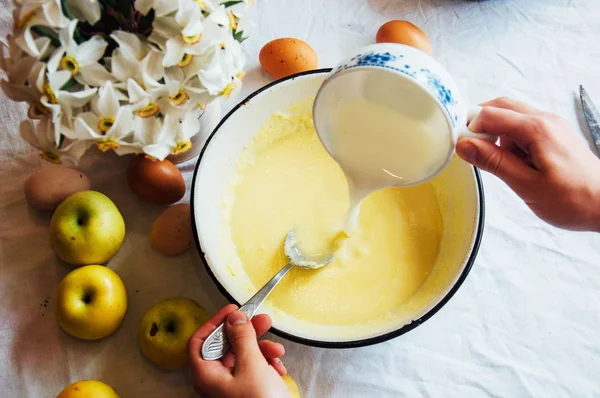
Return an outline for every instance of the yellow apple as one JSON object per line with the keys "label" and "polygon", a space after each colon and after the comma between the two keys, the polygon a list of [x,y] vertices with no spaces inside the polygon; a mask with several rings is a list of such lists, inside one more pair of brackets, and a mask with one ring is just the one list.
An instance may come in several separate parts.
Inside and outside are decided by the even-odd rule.
{"label": "yellow apple", "polygon": [[61,259],[69,264],[76,265],[102,264],[106,262],[116,254],[122,244],[125,234],[125,224],[122,216],[113,202],[107,196],[95,191],[83,191],[70,195],[58,206],[51,220],[51,243],[54,250]]}
{"label": "yellow apple", "polygon": [[209,314],[193,300],[183,297],[164,299],[157,303],[145,313],[140,323],[138,331],[138,339],[141,350],[148,360],[160,367],[175,370],[184,368],[188,366],[186,346],[189,339],[194,332],[209,319]]}
{"label": "yellow apple", "polygon": [[83,380],[71,384],[61,391],[57,398],[119,398],[118,394],[108,385],[99,381],[91,380]]}
{"label": "yellow apple", "polygon": [[68,333],[76,337],[87,340],[94,340],[103,338],[111,334],[120,326],[127,309],[127,297],[125,287],[119,276],[113,271],[103,266],[97,265],[90,265],[76,269],[65,276],[59,285],[55,302],[55,312],[59,325]]}
{"label": "yellow apple", "polygon": [[282,378],[289,390],[292,398],[301,398],[301,395],[298,387],[296,383],[292,377],[288,374],[284,375]]}

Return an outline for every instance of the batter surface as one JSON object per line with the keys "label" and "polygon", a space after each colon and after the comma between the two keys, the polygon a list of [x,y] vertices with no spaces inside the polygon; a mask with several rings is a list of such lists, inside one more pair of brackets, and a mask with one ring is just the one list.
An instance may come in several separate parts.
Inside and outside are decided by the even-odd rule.
{"label": "batter surface", "polygon": [[283,252],[283,240],[290,229],[296,230],[300,246],[306,253],[317,254],[336,249],[333,261],[325,267],[317,270],[293,269],[267,299],[288,314],[312,323],[330,325],[344,325],[370,322],[391,314],[420,287],[437,259],[442,228],[442,222],[435,194],[430,184],[404,189],[387,188],[370,195],[362,203],[357,227],[350,237],[340,239],[349,206],[347,183],[342,171],[321,145],[313,126],[310,110],[313,101],[307,99],[284,114],[275,114],[256,136],[240,163],[234,201],[231,210],[231,234],[244,269],[258,290],[288,261]]}

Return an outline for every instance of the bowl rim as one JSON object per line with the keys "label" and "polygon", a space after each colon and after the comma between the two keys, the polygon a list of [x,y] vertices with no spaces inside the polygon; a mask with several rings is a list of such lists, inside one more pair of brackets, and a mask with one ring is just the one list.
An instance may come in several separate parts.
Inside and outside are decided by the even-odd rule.
{"label": "bowl rim", "polygon": [[[287,340],[309,346],[324,348],[357,348],[376,344],[390,340],[409,332],[429,319],[448,303],[464,282],[473,266],[482,241],[485,218],[485,206],[483,184],[479,170],[473,166],[478,193],[479,211],[479,216],[477,228],[471,252],[464,268],[455,283],[436,305],[417,319],[393,331],[381,335],[358,340],[335,342],[310,339],[299,337],[273,327],[268,331]],[[285,81],[294,79],[301,76],[316,74],[322,74],[331,72],[332,68],[321,68],[291,75],[272,82],[258,89],[237,104],[224,116],[211,133],[198,157],[192,177],[191,194],[190,199],[192,230],[196,247],[204,267],[220,292],[228,301],[241,307],[241,303],[237,302],[234,298],[218,280],[213,272],[206,259],[206,254],[200,244],[194,208],[195,192],[198,171],[205,152],[212,139],[227,120],[240,108],[253,98],[272,87]]]}

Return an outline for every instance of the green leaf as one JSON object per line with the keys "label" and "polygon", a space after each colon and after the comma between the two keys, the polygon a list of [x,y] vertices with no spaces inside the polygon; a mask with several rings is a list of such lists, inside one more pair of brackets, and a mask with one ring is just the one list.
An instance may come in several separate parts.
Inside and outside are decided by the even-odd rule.
{"label": "green leaf", "polygon": [[243,0],[230,0],[232,1],[228,1],[221,3],[225,8],[227,8],[233,6],[240,3],[243,3]]}
{"label": "green leaf", "polygon": [[74,17],[68,5],[68,0],[61,0],[61,4],[63,12],[64,15],[69,19],[74,19]]}
{"label": "green leaf", "polygon": [[249,37],[243,37],[243,31],[234,31],[233,34],[234,39],[241,43],[247,39]]}
{"label": "green leaf", "polygon": [[32,31],[33,31],[41,36],[42,36],[46,37],[50,39],[51,43],[54,47],[60,47],[60,41],[58,35],[55,31],[48,27],[39,25],[34,25],[36,26],[32,26]]}
{"label": "green leaf", "polygon": [[67,89],[72,87],[77,84],[77,81],[73,78],[71,77],[61,88],[61,90],[67,90]]}

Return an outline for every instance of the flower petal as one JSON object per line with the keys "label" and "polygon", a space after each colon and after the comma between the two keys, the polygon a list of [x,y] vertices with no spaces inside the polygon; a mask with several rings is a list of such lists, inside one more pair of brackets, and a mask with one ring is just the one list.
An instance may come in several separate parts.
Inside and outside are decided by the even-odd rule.
{"label": "flower petal", "polygon": [[163,78],[165,72],[161,60],[162,54],[156,51],[152,50],[144,57],[141,63],[141,68],[144,75],[148,75],[153,80],[157,81]]}
{"label": "flower petal", "polygon": [[180,126],[179,137],[180,140],[185,141],[189,140],[193,136],[199,132],[200,128],[200,123],[198,118],[195,113],[187,113],[181,122]]}
{"label": "flower petal", "polygon": [[133,79],[129,79],[128,82],[128,87],[127,85],[128,90],[129,102],[132,104],[137,104],[145,100],[149,100],[150,95]]}
{"label": "flower petal", "polygon": [[95,89],[85,89],[78,92],[73,92],[61,91],[59,95],[59,101],[63,107],[68,107],[73,108],[82,107],[89,102],[96,93],[98,89],[94,88]]}
{"label": "flower petal", "polygon": [[65,49],[70,55],[74,54],[77,48],[77,44],[73,38],[74,32],[78,22],[77,20],[71,20],[67,26],[59,31],[59,39],[61,43],[61,47]]}
{"label": "flower petal", "polygon": [[173,66],[180,62],[184,55],[184,44],[180,37],[175,37],[167,40],[166,45],[166,52],[164,56],[162,64],[166,67]]}
{"label": "flower petal", "polygon": [[65,49],[63,48],[59,48],[52,54],[47,64],[47,68],[50,74],[51,73],[55,72],[58,70],[60,62],[65,53]]}
{"label": "flower petal", "polygon": [[135,0],[134,5],[135,9],[143,15],[147,15],[150,10],[153,6],[154,4],[154,0]]}
{"label": "flower petal", "polygon": [[97,35],[96,35],[88,40],[78,45],[76,52],[74,56],[77,61],[80,65],[80,67],[96,63],[103,55],[105,51],[108,44],[104,39]]}
{"label": "flower petal", "polygon": [[171,146],[162,143],[160,144],[155,144],[147,145],[142,148],[143,152],[150,156],[151,156],[161,161],[165,159],[171,152]]}
{"label": "flower petal", "polygon": [[99,120],[97,116],[90,112],[85,112],[78,115],[75,119],[74,125],[74,129],[75,137],[67,137],[73,139],[96,139],[104,137],[98,128],[98,122]]}
{"label": "flower petal", "polygon": [[77,165],[80,159],[84,154],[93,142],[94,141],[88,140],[74,140],[76,141],[66,143],[60,147],[57,152],[61,159],[65,161],[74,165]]}
{"label": "flower petal", "polygon": [[90,25],[94,25],[100,19],[101,15],[101,10],[99,2],[96,0],[68,0],[68,4],[71,11],[75,18],[81,20],[86,20]]}
{"label": "flower petal", "polygon": [[37,148],[40,148],[38,137],[36,136],[33,122],[27,119],[20,122],[19,126],[20,136],[27,142],[31,145]]}
{"label": "flower petal", "polygon": [[135,154],[142,153],[142,148],[136,143],[131,144],[125,143],[120,143],[120,146],[114,149],[114,152],[118,154],[117,155],[121,156],[131,154]]}
{"label": "flower petal", "polygon": [[155,15],[159,17],[169,14],[174,11],[177,10],[177,3],[173,0],[154,0],[154,3]]}
{"label": "flower petal", "polygon": [[113,51],[111,59],[111,70],[116,79],[123,82],[128,80],[130,78],[136,78],[136,73],[139,69],[139,63],[134,60],[133,58],[125,56],[119,48],[118,48]]}
{"label": "flower petal", "polygon": [[87,65],[80,68],[79,74],[75,75],[75,79],[84,85],[86,84],[90,86],[102,86],[106,82],[115,80],[112,74],[106,70],[103,66],[97,63]]}
{"label": "flower petal", "polygon": [[106,135],[121,139],[129,135],[133,130],[133,118],[131,108],[127,106],[123,106],[118,110],[113,126],[107,131]]}
{"label": "flower petal", "polygon": [[116,41],[124,55],[135,58],[139,62],[146,54],[148,50],[147,46],[144,41],[143,43],[138,36],[132,33],[121,31],[114,31],[110,36]]}
{"label": "flower petal", "polygon": [[154,19],[153,26],[153,31],[162,36],[166,38],[174,36],[179,34],[181,30],[181,26],[176,22],[175,18],[168,16],[170,17],[158,17]]}
{"label": "flower petal", "polygon": [[116,91],[113,86],[111,82],[106,82],[103,87],[98,90],[98,99],[97,104],[98,112],[101,117],[110,117],[115,118],[119,109],[119,102]]}
{"label": "flower petal", "polygon": [[42,8],[45,17],[50,24],[54,27],[64,27],[68,23],[68,19],[63,15],[62,8],[60,0],[52,0],[43,4]]}
{"label": "flower petal", "polygon": [[64,70],[66,71],[59,71],[51,73],[47,75],[49,85],[52,91],[56,94],[71,78],[71,72]]}

